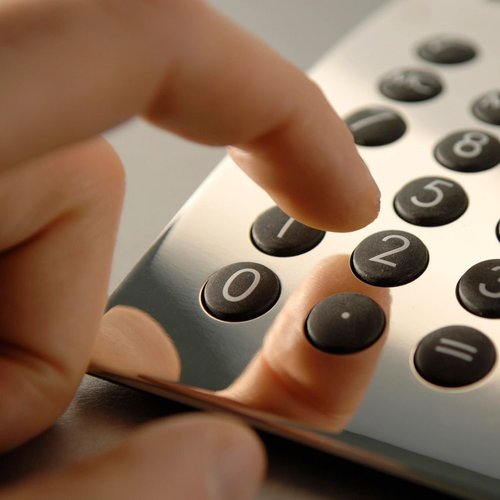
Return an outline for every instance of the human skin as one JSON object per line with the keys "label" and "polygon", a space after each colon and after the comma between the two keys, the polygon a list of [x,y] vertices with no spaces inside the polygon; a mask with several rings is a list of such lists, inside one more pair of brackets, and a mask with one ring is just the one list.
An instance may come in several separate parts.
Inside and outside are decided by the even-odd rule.
{"label": "human skin", "polygon": [[[197,0],[6,0],[0,4],[0,93],[2,104],[0,119],[0,210],[4,215],[0,229],[1,316],[0,327],[0,451],[10,450],[48,428],[67,406],[89,364],[97,336],[107,321],[126,321],[127,314],[134,315],[136,328],[143,330],[159,328],[147,315],[122,308],[117,315],[104,317],[110,268],[124,191],[124,173],[118,157],[99,134],[137,114],[172,133],[206,144],[227,145],[229,153],[249,176],[267,191],[287,213],[307,224],[327,230],[348,231],[364,226],[377,216],[380,194],[356,149],[350,133],[313,82],[269,48]],[[86,497],[155,498],[160,494],[169,498],[252,498],[263,474],[265,461],[262,447],[252,431],[234,420],[199,415],[152,423],[125,443],[101,457],[53,475],[32,480],[3,493],[5,498]]]}

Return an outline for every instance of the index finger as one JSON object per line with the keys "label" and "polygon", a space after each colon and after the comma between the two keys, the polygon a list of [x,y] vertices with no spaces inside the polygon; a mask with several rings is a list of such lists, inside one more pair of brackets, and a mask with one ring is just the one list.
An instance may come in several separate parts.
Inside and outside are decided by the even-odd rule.
{"label": "index finger", "polygon": [[19,0],[5,0],[0,7],[0,60],[3,76],[0,82],[0,95],[4,96],[0,121],[0,165],[12,166],[59,147],[88,138],[109,128],[140,112],[157,124],[193,140],[210,144],[234,145],[230,152],[239,165],[274,198],[287,213],[310,225],[333,230],[350,230],[367,224],[377,214],[379,193],[367,169],[358,155],[349,131],[332,109],[317,86],[301,72],[257,40],[198,0]]}

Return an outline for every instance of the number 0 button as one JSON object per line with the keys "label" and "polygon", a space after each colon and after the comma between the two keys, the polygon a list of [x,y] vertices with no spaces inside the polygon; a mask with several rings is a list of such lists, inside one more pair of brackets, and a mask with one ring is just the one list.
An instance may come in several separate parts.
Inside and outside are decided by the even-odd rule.
{"label": "number 0 button", "polygon": [[235,322],[253,319],[267,312],[278,300],[281,288],[280,282],[276,274],[266,267],[260,264],[249,262],[241,262],[226,266],[210,276],[202,290],[202,302],[208,313],[218,319]]}
{"label": "number 0 button", "polygon": [[490,134],[479,130],[466,130],[453,133],[448,136],[439,142],[435,148],[434,153],[436,159],[444,166],[452,170],[463,172],[477,172],[489,169],[497,165],[500,161],[500,143],[497,138]]}
{"label": "number 0 button", "polygon": [[500,259],[491,259],[477,264],[470,268],[462,277],[459,281],[457,287],[457,295],[460,302],[463,307],[470,312],[476,315],[489,318],[500,318]]}
{"label": "number 0 button", "polygon": [[360,243],[355,249],[351,257],[351,266],[354,273],[361,280],[372,285],[384,287],[390,287],[404,285],[418,278],[426,270],[429,260],[429,256],[427,248],[419,238],[407,232],[392,230],[388,230],[371,235]]}
{"label": "number 0 button", "polygon": [[394,207],[399,216],[409,223],[420,226],[440,226],[454,221],[464,213],[468,205],[468,198],[462,187],[452,180],[438,177],[425,177],[412,181],[402,188],[396,196],[394,202]]}

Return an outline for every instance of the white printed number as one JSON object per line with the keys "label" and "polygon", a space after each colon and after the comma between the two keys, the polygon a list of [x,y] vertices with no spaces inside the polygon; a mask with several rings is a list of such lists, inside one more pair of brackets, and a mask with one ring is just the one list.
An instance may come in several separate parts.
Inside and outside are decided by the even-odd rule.
{"label": "white printed number", "polygon": [[399,235],[388,235],[382,239],[383,243],[391,239],[397,239],[402,241],[402,245],[398,247],[392,249],[388,251],[375,256],[369,259],[371,261],[386,265],[392,267],[396,267],[397,265],[396,263],[383,259],[389,255],[393,255],[399,253],[407,249],[410,245],[409,239],[403,236]]}
{"label": "white printed number", "polygon": [[417,196],[413,196],[409,199],[413,204],[419,207],[425,208],[429,208],[434,207],[439,204],[443,200],[444,196],[442,189],[437,186],[441,185],[449,188],[453,188],[455,184],[444,180],[436,179],[422,187],[424,189],[432,191],[436,194],[434,199],[428,202],[424,202],[419,200]]}
{"label": "white printed number", "polygon": [[466,132],[453,146],[453,152],[457,157],[469,159],[478,157],[482,152],[485,145],[489,143],[490,139],[487,135],[481,132]]}
{"label": "white printed number", "polygon": [[[480,282],[479,287],[479,292],[484,296],[495,299],[500,298],[500,291],[496,292],[492,292],[487,289],[486,284]],[[490,270],[496,272],[500,272],[500,266],[495,266]],[[500,283],[500,278],[498,278],[498,282]]]}
{"label": "white printed number", "polygon": [[[261,275],[257,270],[250,268],[245,268],[237,271],[232,275],[228,279],[225,284],[222,291],[223,298],[229,302],[239,302],[247,298],[254,292],[258,285],[261,279]],[[235,296],[230,294],[229,289],[235,279],[243,273],[249,273],[253,275],[253,280],[249,287],[244,292],[239,295]]]}

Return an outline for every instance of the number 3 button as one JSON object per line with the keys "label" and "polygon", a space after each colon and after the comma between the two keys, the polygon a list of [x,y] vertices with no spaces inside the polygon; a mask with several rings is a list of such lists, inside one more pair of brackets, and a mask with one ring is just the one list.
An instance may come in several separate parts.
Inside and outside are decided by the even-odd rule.
{"label": "number 3 button", "polygon": [[419,238],[407,232],[392,230],[388,230],[371,235],[360,243],[355,249],[351,257],[351,266],[354,273],[358,278],[367,283],[375,286],[388,287],[404,285],[416,279],[425,271],[429,261],[429,256],[427,248]]}
{"label": "number 3 button", "polygon": [[500,318],[500,259],[491,259],[479,263],[470,268],[462,277],[458,283],[457,288],[457,295],[460,302],[463,307],[470,312],[476,315],[489,318]]}

